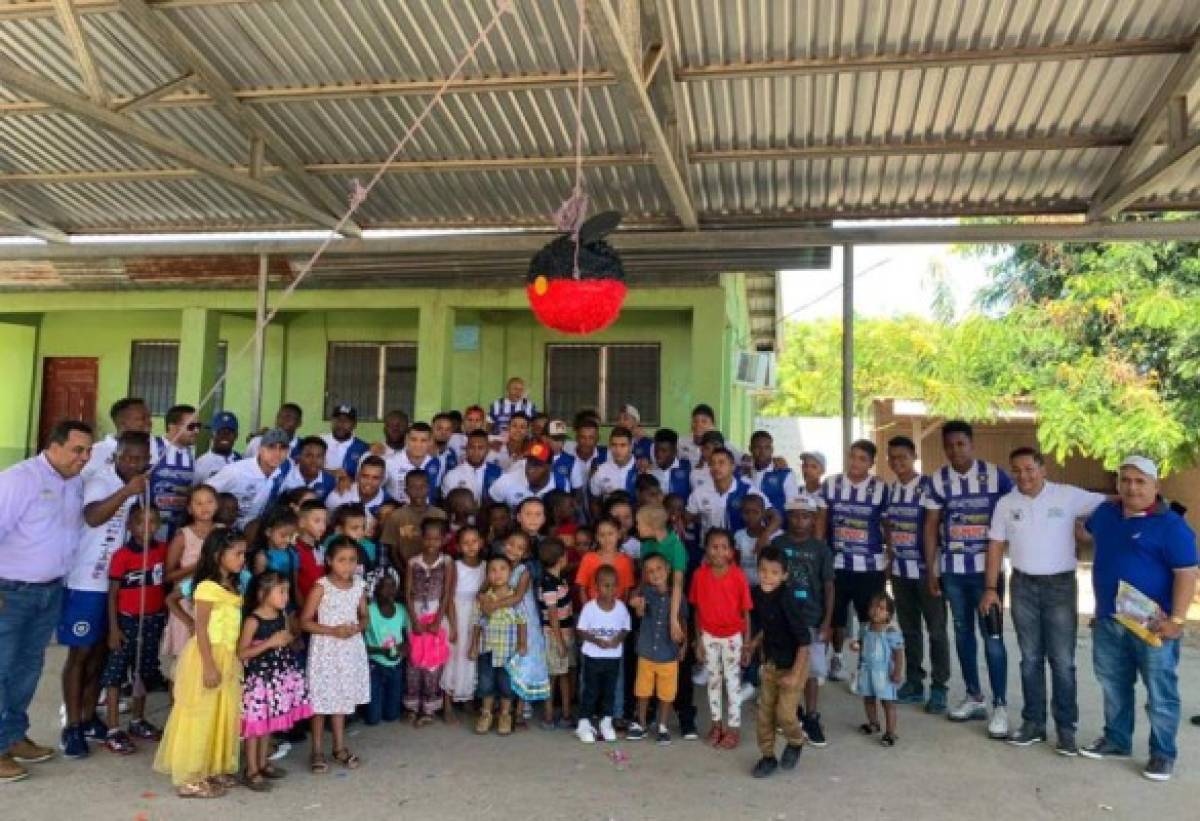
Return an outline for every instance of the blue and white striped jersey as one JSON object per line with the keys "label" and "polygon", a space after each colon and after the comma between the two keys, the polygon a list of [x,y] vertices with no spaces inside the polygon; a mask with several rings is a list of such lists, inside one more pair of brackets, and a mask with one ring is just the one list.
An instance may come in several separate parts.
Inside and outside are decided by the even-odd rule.
{"label": "blue and white striped jersey", "polygon": [[980,574],[985,572],[990,522],[998,499],[1012,489],[1013,483],[1007,474],[996,465],[977,459],[967,474],[960,474],[947,464],[930,476],[930,488],[922,503],[928,509],[941,511],[939,572],[943,574]]}
{"label": "blue and white striped jersey", "polygon": [[892,560],[891,573],[900,578],[919,579],[925,574],[925,562],[923,553],[925,512],[923,500],[929,491],[929,477],[919,474],[906,483],[896,480],[889,487],[889,500],[885,515],[891,534]]}
{"label": "blue and white striped jersey", "polygon": [[507,431],[511,417],[516,413],[522,413],[531,418],[537,411],[536,405],[529,398],[525,397],[515,401],[503,397],[494,401],[491,405],[488,412],[488,419],[494,426],[494,433],[502,433]]}
{"label": "blue and white striped jersey", "polygon": [[842,473],[825,479],[822,489],[822,497],[828,510],[827,527],[830,544],[834,552],[834,570],[850,570],[856,572],[879,572],[885,570],[885,554],[882,530],[882,520],[887,501],[887,488],[885,483],[876,476],[870,476],[855,484]]}

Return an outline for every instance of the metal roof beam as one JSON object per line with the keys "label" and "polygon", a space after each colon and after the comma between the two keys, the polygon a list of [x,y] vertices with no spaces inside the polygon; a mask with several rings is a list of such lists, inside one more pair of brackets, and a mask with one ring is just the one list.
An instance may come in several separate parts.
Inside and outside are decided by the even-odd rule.
{"label": "metal roof beam", "polygon": [[1200,149],[1200,132],[1170,147],[1164,154],[1135,176],[1121,184],[1119,188],[1111,194],[1098,202],[1089,211],[1089,218],[1102,219],[1109,215],[1119,213],[1133,203],[1145,196],[1153,193],[1163,179],[1179,169],[1187,161],[1193,159]]}
{"label": "metal roof beam", "polygon": [[[283,167],[286,177],[315,204],[326,209],[330,215],[340,216],[346,210],[346,201],[338,199],[328,187],[314,179],[305,172],[301,158],[282,136],[262,119],[259,114],[237,100],[229,83],[209,60],[167,19],[153,10],[144,0],[118,0],[120,9],[143,35],[160,50],[165,58],[177,64],[180,69],[194,73],[198,82],[212,95],[220,112],[253,143],[254,139],[261,139],[267,152]],[[341,231],[351,236],[361,236],[361,227],[351,219],[347,219]]]}
{"label": "metal roof beam", "polygon": [[108,98],[98,69],[82,26],[82,22],[75,4],[74,0],[53,0],[53,6],[60,26],[74,54],[79,69],[84,91],[95,102],[100,105],[107,105]]}
{"label": "metal roof beam", "polygon": [[189,71],[176,78],[138,96],[115,101],[113,105],[114,110],[127,113],[134,110],[150,106],[171,95],[185,87],[193,84],[195,77],[193,73]]}
{"label": "metal roof beam", "polygon": [[322,210],[269,184],[251,179],[210,158],[186,145],[146,127],[126,116],[99,105],[84,97],[23,69],[9,58],[0,54],[0,83],[27,95],[41,100],[63,112],[80,117],[91,123],[172,158],[215,179],[302,216],[315,224],[336,229],[338,220]]}
{"label": "metal roof beam", "polygon": [[1200,41],[1197,41],[1187,54],[1178,58],[1140,119],[1131,142],[1113,162],[1095,193],[1093,206],[1089,209],[1088,218],[1092,220],[1106,219],[1118,213],[1121,208],[1133,201],[1129,196],[1136,186],[1143,186],[1145,174],[1133,175],[1132,170],[1144,161],[1154,142],[1167,126],[1167,113],[1174,98],[1188,93],[1200,75]]}
{"label": "metal roof beam", "polygon": [[21,235],[30,236],[44,240],[51,243],[66,243],[70,240],[67,234],[52,224],[37,216],[29,213],[27,208],[12,201],[0,191],[0,227],[13,231]]}

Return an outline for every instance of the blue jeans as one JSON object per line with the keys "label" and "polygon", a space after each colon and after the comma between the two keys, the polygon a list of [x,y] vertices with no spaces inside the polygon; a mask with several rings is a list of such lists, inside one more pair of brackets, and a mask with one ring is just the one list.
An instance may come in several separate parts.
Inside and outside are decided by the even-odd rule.
{"label": "blue jeans", "polygon": [[33,583],[0,580],[0,751],[5,751],[27,735],[30,725],[27,710],[32,700],[43,669],[45,650],[61,613],[63,589],[61,582]]}
{"label": "blue jeans", "polygon": [[1095,673],[1103,692],[1105,721],[1104,736],[1109,742],[1124,751],[1131,752],[1135,717],[1135,681],[1140,674],[1148,695],[1146,709],[1150,723],[1150,754],[1174,761],[1177,755],[1176,738],[1181,712],[1177,673],[1180,649],[1178,640],[1164,640],[1161,647],[1156,648],[1142,641],[1112,618],[1096,619],[1093,635],[1093,660]]}
{"label": "blue jeans", "polygon": [[497,697],[502,700],[511,701],[514,696],[511,684],[511,678],[505,666],[495,667],[493,661],[493,653],[490,651],[480,654],[477,660],[477,693],[481,698],[488,697]]}
{"label": "blue jeans", "polygon": [[370,673],[370,701],[367,706],[365,720],[368,725],[375,725],[381,722],[391,722],[400,719],[405,686],[405,674],[403,662],[390,667],[371,660],[369,665]]}
{"label": "blue jeans", "polygon": [[[993,705],[1002,706],[1006,704],[1007,668],[1006,650],[1002,638],[991,638],[986,635],[983,618],[977,609],[986,587],[985,574],[948,574],[941,576],[941,586],[949,604],[954,624],[955,643],[961,671],[968,696],[982,699],[982,691],[977,664],[976,625],[983,640],[990,684],[992,689]],[[1000,594],[1003,598],[1003,579],[1001,581]]]}
{"label": "blue jeans", "polygon": [[1060,730],[1075,730],[1078,719],[1075,656],[1077,629],[1077,580],[1073,571],[1049,576],[1028,575],[1015,570],[1011,582],[1011,612],[1021,654],[1020,668],[1024,705],[1022,711],[1022,719],[1044,729],[1047,717],[1045,668],[1048,660],[1051,674],[1052,690],[1051,706],[1056,727]]}

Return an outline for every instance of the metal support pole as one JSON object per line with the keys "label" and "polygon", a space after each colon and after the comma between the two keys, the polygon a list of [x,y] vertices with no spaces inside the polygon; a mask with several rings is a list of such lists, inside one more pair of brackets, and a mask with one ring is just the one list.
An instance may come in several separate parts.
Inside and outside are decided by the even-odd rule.
{"label": "metal support pole", "polygon": [[255,330],[254,359],[254,374],[252,388],[251,421],[250,430],[259,431],[261,424],[261,406],[263,390],[265,350],[265,319],[267,311],[267,293],[269,262],[269,255],[259,254],[259,261]]}
{"label": "metal support pole", "polygon": [[842,455],[845,460],[853,436],[852,429],[854,414],[854,278],[853,245],[845,243],[842,247],[843,259],[843,303],[842,326],[843,335],[842,346],[842,432],[843,446]]}

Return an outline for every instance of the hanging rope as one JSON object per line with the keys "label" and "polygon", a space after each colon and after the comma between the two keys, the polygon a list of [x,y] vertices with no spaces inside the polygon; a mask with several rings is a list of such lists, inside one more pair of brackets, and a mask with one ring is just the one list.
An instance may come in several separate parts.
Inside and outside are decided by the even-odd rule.
{"label": "hanging rope", "polygon": [[575,118],[574,148],[575,154],[575,175],[573,191],[555,212],[554,217],[558,230],[571,234],[575,243],[573,270],[573,277],[579,280],[580,229],[585,219],[588,208],[588,198],[583,187],[583,127],[584,45],[587,26],[583,0],[576,0],[578,19],[576,48],[577,64],[577,78],[574,104]]}

